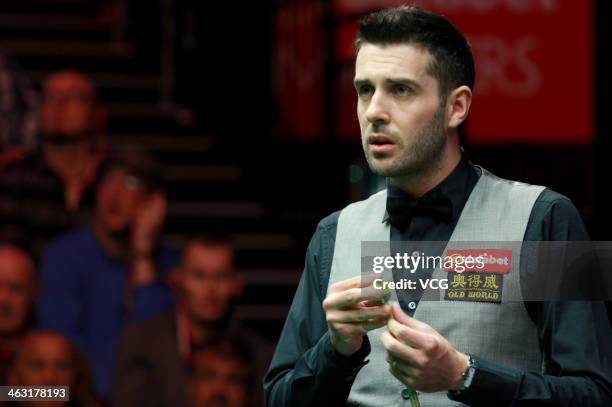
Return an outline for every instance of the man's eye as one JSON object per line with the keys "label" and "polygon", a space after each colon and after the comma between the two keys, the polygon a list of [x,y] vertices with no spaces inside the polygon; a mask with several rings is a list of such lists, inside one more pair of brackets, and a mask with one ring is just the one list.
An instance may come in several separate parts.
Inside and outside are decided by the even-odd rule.
{"label": "man's eye", "polygon": [[368,85],[366,85],[359,87],[358,92],[358,94],[361,96],[370,96],[373,92],[374,91],[373,87]]}
{"label": "man's eye", "polygon": [[396,94],[400,96],[405,96],[411,93],[411,89],[409,87],[401,85],[397,85],[394,89]]}

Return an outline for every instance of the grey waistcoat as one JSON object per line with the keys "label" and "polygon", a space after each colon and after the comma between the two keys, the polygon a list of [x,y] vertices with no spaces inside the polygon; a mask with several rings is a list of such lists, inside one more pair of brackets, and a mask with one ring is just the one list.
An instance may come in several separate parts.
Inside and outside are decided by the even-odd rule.
{"label": "grey waistcoat", "polygon": [[[521,300],[519,276],[520,248],[533,205],[544,188],[501,179],[479,167],[480,176],[461,214],[446,248],[451,248],[459,242],[482,242],[482,248],[490,248],[497,242],[514,242],[510,272],[504,276],[502,303],[454,301],[443,300],[444,290],[426,289],[415,313],[415,318],[428,324],[435,329],[460,351],[473,354],[508,367],[536,371],[543,371],[536,326],[529,317]],[[390,242],[390,225],[383,221],[386,205],[386,191],[381,191],[366,200],[352,204],[343,209],[339,217],[329,284],[359,275],[361,271],[362,241]],[[363,367],[356,377],[349,396],[348,405],[363,406],[409,406],[409,401],[403,399],[401,393],[405,386],[392,376],[385,361],[385,351],[378,337],[387,329],[383,327],[368,333],[372,349],[368,364]],[[422,407],[463,405],[449,400],[445,392],[419,394]],[[432,278],[447,278],[449,274],[440,268],[433,272]],[[393,292],[392,299],[398,299]]]}

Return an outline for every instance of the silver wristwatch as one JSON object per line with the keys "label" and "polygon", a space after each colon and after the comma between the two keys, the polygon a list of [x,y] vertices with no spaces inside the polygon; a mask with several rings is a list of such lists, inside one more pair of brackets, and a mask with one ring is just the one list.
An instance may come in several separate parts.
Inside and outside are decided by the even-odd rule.
{"label": "silver wristwatch", "polygon": [[461,385],[459,389],[455,391],[449,391],[454,396],[459,395],[466,391],[470,386],[472,382],[476,372],[477,367],[473,358],[469,353],[468,356],[468,363],[466,368],[461,377]]}

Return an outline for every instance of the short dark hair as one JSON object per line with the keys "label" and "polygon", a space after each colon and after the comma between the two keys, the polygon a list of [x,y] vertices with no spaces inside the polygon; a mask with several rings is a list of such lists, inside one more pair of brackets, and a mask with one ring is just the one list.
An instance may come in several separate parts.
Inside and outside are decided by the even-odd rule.
{"label": "short dark hair", "polygon": [[[252,392],[256,386],[257,374],[256,368],[257,360],[255,356],[256,349],[247,341],[246,337],[242,336],[238,333],[221,330],[212,333],[197,349],[194,356],[202,352],[212,352],[227,361],[233,361],[243,365],[241,373],[245,374],[243,384],[248,392]],[[196,367],[193,362],[187,367],[192,375]]]}
{"label": "short dark hair", "polygon": [[126,144],[118,147],[110,154],[102,164],[99,173],[100,180],[113,169],[121,169],[138,178],[149,190],[154,191],[163,189],[162,164],[147,150],[139,146]]}
{"label": "short dark hair", "polygon": [[210,232],[206,233],[201,233],[188,235],[185,240],[184,244],[181,251],[181,258],[185,258],[184,257],[188,248],[195,244],[204,246],[209,247],[226,247],[230,248],[232,255],[232,262],[234,261],[233,257],[235,256],[235,249],[232,241],[230,235],[222,232]]}
{"label": "short dark hair", "polygon": [[245,338],[238,333],[225,332],[221,331],[213,334],[203,342],[201,349],[213,350],[217,353],[227,358],[232,358],[246,365],[251,366],[255,361],[252,347]]}
{"label": "short dark hair", "polygon": [[207,246],[230,246],[233,250],[233,243],[230,235],[223,232],[207,232],[201,233],[202,232],[188,235],[185,240],[185,246],[196,243]]}
{"label": "short dark hair", "polygon": [[379,45],[413,44],[424,47],[432,56],[428,70],[431,75],[438,80],[440,95],[444,100],[451,90],[459,86],[466,85],[473,90],[475,81],[475,67],[470,45],[464,36],[452,23],[442,16],[415,6],[401,6],[371,13],[361,20],[355,44],[357,54],[364,43]]}

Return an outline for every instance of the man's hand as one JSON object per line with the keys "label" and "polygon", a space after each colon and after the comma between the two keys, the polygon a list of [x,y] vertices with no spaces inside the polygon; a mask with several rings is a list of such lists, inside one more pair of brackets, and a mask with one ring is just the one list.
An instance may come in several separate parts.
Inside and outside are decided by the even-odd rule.
{"label": "man's hand", "polygon": [[152,257],[163,222],[165,218],[167,204],[165,195],[159,192],[154,194],[139,208],[131,226],[130,244],[131,253],[133,257],[131,263],[131,275],[132,283],[136,286],[144,286],[152,283],[156,277],[156,273],[155,264]]}
{"label": "man's hand", "polygon": [[461,382],[461,377],[468,364],[468,356],[458,351],[441,335],[429,325],[408,316],[403,312],[398,304],[392,304],[392,315],[387,324],[388,331],[381,335],[381,340],[387,352],[386,360],[390,365],[390,372],[403,383],[417,390],[428,392],[455,390],[459,389]]}
{"label": "man's hand", "polygon": [[158,236],[165,218],[167,204],[165,194],[158,192],[152,195],[138,210],[136,215],[133,220],[131,228],[131,248],[132,254],[138,257],[145,257],[150,256],[155,248]]}
{"label": "man's hand", "polygon": [[384,326],[387,322],[391,309],[390,305],[384,305],[381,299],[387,299],[389,295],[388,291],[376,289],[372,286],[373,278],[369,276],[358,276],[334,284],[329,287],[328,295],[323,302],[323,306],[330,334],[331,342],[336,351],[345,356],[350,356],[361,348],[363,341],[363,337],[369,331]]}

